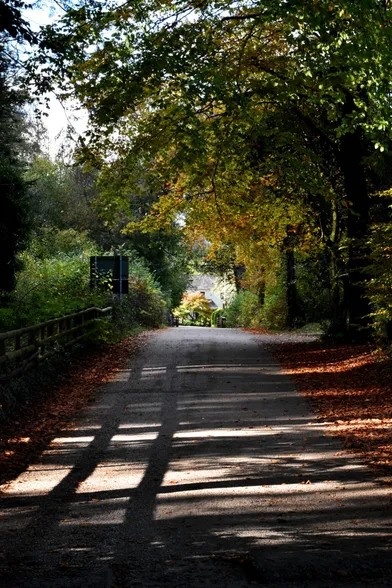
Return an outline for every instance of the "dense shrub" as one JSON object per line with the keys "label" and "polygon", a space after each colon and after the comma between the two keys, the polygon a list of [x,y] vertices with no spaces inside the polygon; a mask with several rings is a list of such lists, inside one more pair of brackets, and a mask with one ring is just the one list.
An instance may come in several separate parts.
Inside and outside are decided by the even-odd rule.
{"label": "dense shrub", "polygon": [[260,303],[259,297],[255,294],[249,291],[240,291],[234,298],[231,303],[225,311],[225,315],[227,318],[227,326],[232,327],[257,328],[266,328],[274,330],[278,330],[284,328],[286,324],[287,307],[285,293],[279,286],[274,288],[269,288],[265,293],[263,306]]}
{"label": "dense shrub", "polygon": [[129,260],[129,294],[124,297],[121,304],[116,297],[113,301],[114,313],[113,319],[116,331],[118,335],[124,334],[138,327],[155,328],[166,322],[167,314],[168,310],[160,287],[151,272],[146,266],[145,262],[141,259],[132,251],[124,251],[123,254],[128,256]]}
{"label": "dense shrub", "polygon": [[147,284],[140,281],[137,283],[133,280],[129,293],[120,304],[116,299],[113,306],[114,310],[114,322],[117,332],[125,333],[138,327],[154,328],[158,327],[164,323],[167,315],[167,307],[159,292],[149,288]]}
{"label": "dense shrub", "polygon": [[263,307],[259,312],[257,318],[258,324],[253,326],[260,326],[267,329],[276,330],[284,329],[287,324],[287,304],[285,287],[278,281],[275,285],[266,289]]}
{"label": "dense shrub", "polygon": [[256,327],[260,326],[260,317],[261,309],[258,296],[249,291],[241,291],[235,295],[231,303],[225,311],[225,314],[227,318],[227,326],[232,327]]}
{"label": "dense shrub", "polygon": [[[284,256],[279,256],[280,267],[274,265],[273,270],[267,270],[262,273],[263,280],[256,281],[253,276],[250,290],[243,290],[236,295],[225,312],[228,326],[262,328],[273,330],[281,330],[287,328],[288,316],[286,274],[286,262]],[[328,276],[323,275],[323,267],[319,267],[319,263],[306,256],[297,256],[295,271],[296,298],[295,302],[296,310],[295,327],[301,326],[306,322],[319,322],[328,318],[329,300],[329,294],[326,284]],[[257,294],[251,290],[257,289]]]}
{"label": "dense shrub", "polygon": [[392,346],[392,266],[391,262],[392,258],[392,225],[386,222],[380,223],[372,227],[369,243],[371,250],[369,259],[370,263],[369,272],[373,277],[366,282],[367,293],[371,304],[372,311],[371,316],[372,324],[378,343],[384,347]]}
{"label": "dense shrub", "polygon": [[8,307],[0,310],[0,329],[5,330],[37,323],[69,313],[88,306],[104,304],[108,294],[90,289],[89,272],[89,257],[96,251],[95,246],[85,234],[79,234],[71,229],[64,231],[46,231],[41,238],[33,239],[30,248],[19,255],[22,268],[17,276],[15,290],[11,293]]}

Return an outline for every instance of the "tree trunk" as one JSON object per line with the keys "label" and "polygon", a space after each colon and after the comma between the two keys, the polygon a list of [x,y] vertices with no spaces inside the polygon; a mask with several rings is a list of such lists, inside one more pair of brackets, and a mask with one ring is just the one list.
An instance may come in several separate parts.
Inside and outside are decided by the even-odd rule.
{"label": "tree trunk", "polygon": [[265,283],[263,282],[260,286],[258,290],[258,296],[260,307],[264,307],[263,306],[265,302]]}
{"label": "tree trunk", "polygon": [[297,292],[295,268],[295,264],[294,243],[296,235],[295,231],[291,225],[287,225],[286,230],[286,236],[283,243],[285,256],[286,284],[286,301],[287,307],[286,324],[289,329],[292,329],[299,318],[299,309]]}
{"label": "tree trunk", "polygon": [[242,281],[243,274],[244,274],[246,269],[244,265],[234,265],[233,268],[236,292],[238,293],[242,291],[243,290]]}
{"label": "tree trunk", "polygon": [[365,329],[368,325],[369,305],[363,283],[366,277],[365,270],[367,263],[366,242],[369,226],[369,198],[363,159],[364,154],[363,139],[359,130],[345,135],[340,139],[340,164],[343,174],[346,197],[348,201],[349,211],[347,226],[347,234],[349,242],[347,268],[348,278],[344,286],[343,312],[347,312],[347,331],[357,338],[362,338]]}
{"label": "tree trunk", "polygon": [[339,212],[337,200],[331,200],[331,229],[327,241],[329,256],[330,299],[331,319],[331,325],[330,329],[331,333],[344,333],[347,329],[347,318],[345,310],[343,307],[344,293],[348,275],[341,253],[339,246],[341,242],[341,232],[339,229]]}
{"label": "tree trunk", "polygon": [[338,256],[335,245],[331,245],[329,251],[330,281],[330,297],[331,319],[331,328],[334,333],[346,329],[342,323],[341,302],[341,288],[339,272]]}
{"label": "tree trunk", "polygon": [[291,330],[295,325],[297,317],[297,291],[296,287],[295,266],[294,250],[291,248],[286,251],[286,291],[287,313],[287,327]]}

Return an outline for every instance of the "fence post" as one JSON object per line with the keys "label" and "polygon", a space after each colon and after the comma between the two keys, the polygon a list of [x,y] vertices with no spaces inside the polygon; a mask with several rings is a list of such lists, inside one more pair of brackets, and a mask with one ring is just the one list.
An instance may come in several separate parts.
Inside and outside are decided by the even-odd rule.
{"label": "fence post", "polygon": [[36,348],[37,344],[36,336],[36,332],[35,330],[31,332],[30,332],[28,336],[28,345],[34,345]]}
{"label": "fence post", "polygon": [[41,357],[44,355],[45,351],[45,345],[41,343],[45,338],[45,326],[44,326],[40,328],[40,355]]}
{"label": "fence post", "polygon": [[[67,331],[71,329],[71,325],[72,319],[70,318],[66,318],[65,323],[65,330]],[[73,333],[66,335],[66,339],[67,343],[71,341],[74,337],[73,338]]]}

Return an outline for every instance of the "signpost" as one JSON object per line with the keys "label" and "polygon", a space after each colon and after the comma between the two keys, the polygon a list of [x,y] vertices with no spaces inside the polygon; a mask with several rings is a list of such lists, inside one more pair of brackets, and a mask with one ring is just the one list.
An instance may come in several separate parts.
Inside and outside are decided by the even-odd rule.
{"label": "signpost", "polygon": [[90,279],[91,287],[96,288],[100,285],[112,290],[114,293],[118,293],[121,301],[123,298],[123,294],[128,294],[129,262],[128,257],[119,255],[120,256],[90,256]]}

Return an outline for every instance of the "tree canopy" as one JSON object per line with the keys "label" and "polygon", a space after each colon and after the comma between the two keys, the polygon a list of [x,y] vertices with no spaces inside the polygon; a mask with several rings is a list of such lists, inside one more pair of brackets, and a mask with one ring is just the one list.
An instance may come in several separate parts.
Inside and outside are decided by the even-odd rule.
{"label": "tree canopy", "polygon": [[391,139],[391,4],[377,0],[366,0],[362,2],[311,0],[202,1],[136,2],[129,3],[109,2],[81,4],[69,10],[54,26],[45,28],[40,43],[40,53],[33,65],[41,62],[40,90],[57,83],[65,95],[74,95],[89,112],[90,127],[80,152],[81,159],[101,171],[101,208],[108,219],[128,206],[130,193],[135,199],[142,193],[153,194],[151,214],[132,219],[124,230],[170,228],[178,217],[186,220],[185,229],[194,240],[202,235],[214,244],[234,246],[239,262],[249,266],[257,260],[261,269],[269,265],[271,247],[292,266],[291,255],[295,250],[305,254],[311,249],[327,257],[332,286],[334,321],[346,330],[364,326],[369,309],[363,286],[371,212],[371,194],[384,188],[378,170],[384,166]]}

